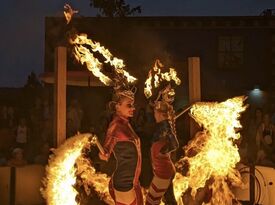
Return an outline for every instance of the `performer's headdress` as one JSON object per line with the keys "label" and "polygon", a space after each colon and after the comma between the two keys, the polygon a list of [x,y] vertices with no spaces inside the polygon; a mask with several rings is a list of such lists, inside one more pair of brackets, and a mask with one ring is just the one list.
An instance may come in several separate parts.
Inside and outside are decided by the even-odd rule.
{"label": "performer's headdress", "polygon": [[147,79],[145,83],[144,93],[147,98],[154,98],[154,96],[156,96],[154,100],[150,100],[150,104],[158,111],[165,113],[168,115],[168,119],[175,133],[175,113],[172,104],[174,102],[175,96],[175,91],[172,87],[173,80],[176,85],[180,85],[181,81],[177,76],[177,73],[174,68],[169,68],[169,72],[161,72],[164,68],[163,64],[158,60],[156,60],[153,68],[149,70],[148,78]]}
{"label": "performer's headdress", "polygon": [[[113,100],[120,99],[122,96],[131,98],[132,99],[134,98],[135,88],[133,88],[133,84],[137,79],[128,73],[125,68],[126,67],[122,59],[120,59],[112,55],[112,53],[98,42],[93,41],[93,40],[88,38],[87,34],[79,34],[75,32],[70,36],[69,40],[73,47],[73,53],[76,59],[82,64],[86,64],[87,68],[92,72],[95,77],[99,78],[100,81],[106,85],[110,85],[114,87]],[[102,55],[104,61],[100,61],[94,54],[96,53]],[[69,6],[68,11],[69,16],[73,14],[72,10]],[[105,64],[109,64],[110,69],[106,70],[104,67]]]}
{"label": "performer's headdress", "polygon": [[136,88],[133,84],[128,82],[123,76],[115,74],[115,76],[113,79],[114,84],[113,86],[114,90],[113,88],[112,100],[111,100],[108,105],[108,109],[111,114],[114,114],[116,111],[115,107],[117,103],[119,103],[120,102],[122,98],[126,97],[132,100],[134,100],[134,96],[136,92]]}
{"label": "performer's headdress", "polygon": [[113,80],[114,83],[113,88],[114,88],[113,95],[113,101],[119,101],[122,97],[126,97],[131,99],[134,100],[134,96],[136,92],[136,88],[133,84],[128,81],[126,77],[121,75],[117,73],[115,73]]}
{"label": "performer's headdress", "polygon": [[[112,53],[98,42],[93,41],[93,40],[88,38],[87,34],[80,34],[74,31],[69,34],[69,41],[73,48],[73,53],[76,59],[82,64],[86,64],[88,70],[92,72],[95,77],[99,78],[100,81],[106,85],[112,85],[114,89],[114,93],[113,98],[118,98],[122,96],[128,97],[134,99],[135,89],[131,86],[137,79],[128,73],[125,68],[126,67],[122,59],[120,59],[112,55]],[[64,13],[68,24],[71,21],[72,17],[77,11],[73,10],[70,5],[66,4],[64,7],[65,10]],[[94,55],[95,53],[100,54],[104,60],[102,61]],[[105,64],[109,64],[111,69],[107,71],[104,67]]]}
{"label": "performer's headdress", "polygon": [[148,77],[145,83],[144,93],[147,98],[154,98],[156,95],[155,100],[151,100],[151,105],[156,106],[160,106],[160,102],[170,105],[174,102],[175,95],[175,91],[172,87],[173,80],[175,84],[178,85],[182,82],[181,81],[177,76],[177,73],[174,68],[169,68],[169,72],[161,72],[164,68],[163,64],[157,59],[153,68],[149,70],[149,72]]}

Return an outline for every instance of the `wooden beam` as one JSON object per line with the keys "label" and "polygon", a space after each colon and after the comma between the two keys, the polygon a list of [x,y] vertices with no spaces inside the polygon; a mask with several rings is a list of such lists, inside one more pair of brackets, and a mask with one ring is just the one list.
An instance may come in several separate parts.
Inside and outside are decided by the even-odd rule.
{"label": "wooden beam", "polygon": [[66,47],[57,47],[55,50],[55,70],[54,103],[54,134],[55,138],[54,143],[55,147],[57,147],[61,145],[66,139],[66,88],[67,74],[66,76],[67,68],[67,52]]}
{"label": "wooden beam", "polygon": [[[188,68],[189,86],[189,102],[190,104],[201,101],[201,89],[200,70],[200,58],[198,57],[188,57]],[[193,137],[198,130],[199,128],[195,121],[191,118],[190,123],[190,137]]]}

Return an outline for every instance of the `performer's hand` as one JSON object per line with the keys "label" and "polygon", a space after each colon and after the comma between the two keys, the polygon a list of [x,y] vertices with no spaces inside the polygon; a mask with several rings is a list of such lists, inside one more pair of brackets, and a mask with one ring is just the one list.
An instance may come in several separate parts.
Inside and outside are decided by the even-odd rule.
{"label": "performer's hand", "polygon": [[108,158],[104,153],[103,155],[100,151],[99,154],[99,158],[102,160],[107,161],[108,159]]}

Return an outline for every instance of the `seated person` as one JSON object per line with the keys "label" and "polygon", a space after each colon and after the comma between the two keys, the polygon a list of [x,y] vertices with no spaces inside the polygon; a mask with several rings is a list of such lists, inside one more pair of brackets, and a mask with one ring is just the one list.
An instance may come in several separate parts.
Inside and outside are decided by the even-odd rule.
{"label": "seated person", "polygon": [[8,160],[8,161],[7,165],[13,167],[23,166],[27,165],[27,161],[24,158],[24,153],[23,149],[19,148],[15,148],[12,152],[12,158]]}

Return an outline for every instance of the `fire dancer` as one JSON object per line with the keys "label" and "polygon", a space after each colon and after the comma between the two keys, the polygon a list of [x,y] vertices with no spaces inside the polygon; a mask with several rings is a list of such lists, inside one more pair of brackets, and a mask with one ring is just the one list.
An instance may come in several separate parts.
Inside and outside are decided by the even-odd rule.
{"label": "fire dancer", "polygon": [[[110,103],[110,107],[114,115],[112,121],[109,125],[107,132],[106,138],[99,156],[103,160],[108,160],[111,154],[115,156],[117,163],[116,169],[111,178],[109,186],[109,191],[116,205],[142,205],[143,201],[139,184],[139,178],[141,167],[141,159],[140,142],[139,138],[133,130],[129,122],[129,118],[133,117],[133,113],[135,109],[133,105],[134,101],[134,93],[130,88],[131,83],[134,83],[137,79],[129,74],[125,69],[125,65],[122,59],[113,56],[111,52],[99,43],[92,40],[87,37],[87,34],[77,34],[74,38],[70,39],[70,43],[74,46],[74,53],[77,60],[79,60],[82,64],[86,64],[88,69],[106,85],[114,85],[114,95],[113,99]],[[94,53],[101,54],[105,60],[104,63],[94,56]],[[104,65],[109,63],[109,70],[104,72]]]}
{"label": "fire dancer", "polygon": [[116,168],[111,178],[109,185],[109,191],[111,195],[114,200],[116,205],[142,205],[143,203],[142,195],[140,186],[139,182],[139,178],[141,169],[141,159],[140,140],[139,138],[132,128],[129,122],[129,118],[133,117],[134,109],[135,111],[134,102],[134,93],[130,90],[124,90],[115,92],[113,99],[110,103],[110,108],[113,113],[113,119],[110,124],[108,128],[105,141],[103,145],[104,151],[106,153],[100,153],[99,155],[100,159],[107,161],[112,153],[116,159]]}
{"label": "fire dancer", "polygon": [[172,104],[174,100],[175,93],[171,86],[172,80],[177,85],[181,84],[181,80],[178,78],[176,70],[173,68],[169,68],[169,72],[164,72],[164,65],[157,59],[153,67],[149,70],[148,77],[145,82],[144,93],[147,98],[150,98],[153,94],[152,90],[157,88],[161,85],[163,89],[159,91],[156,99],[153,104],[154,110],[154,115],[157,125],[153,138],[153,143],[151,149],[151,157],[154,176],[149,189],[146,199],[146,205],[155,204],[160,204],[162,198],[164,195],[166,204],[177,204],[174,196],[172,180],[173,180],[175,173],[175,168],[171,158],[171,153],[177,149],[179,145],[176,135],[175,122],[175,113]]}
{"label": "fire dancer", "polygon": [[[151,149],[151,157],[154,176],[151,183],[146,199],[146,205],[153,205],[160,204],[162,198],[165,194],[165,199],[166,204],[177,204],[174,195],[173,191],[173,187],[171,184],[175,174],[175,168],[173,163],[171,159],[171,153],[177,149],[179,145],[176,135],[175,124],[175,113],[172,105],[170,104],[173,100],[170,95],[174,93],[169,84],[161,93],[161,100],[157,99],[154,104],[154,116],[157,124],[156,129],[153,135],[153,141]],[[164,193],[168,191],[170,192],[166,194]]]}

